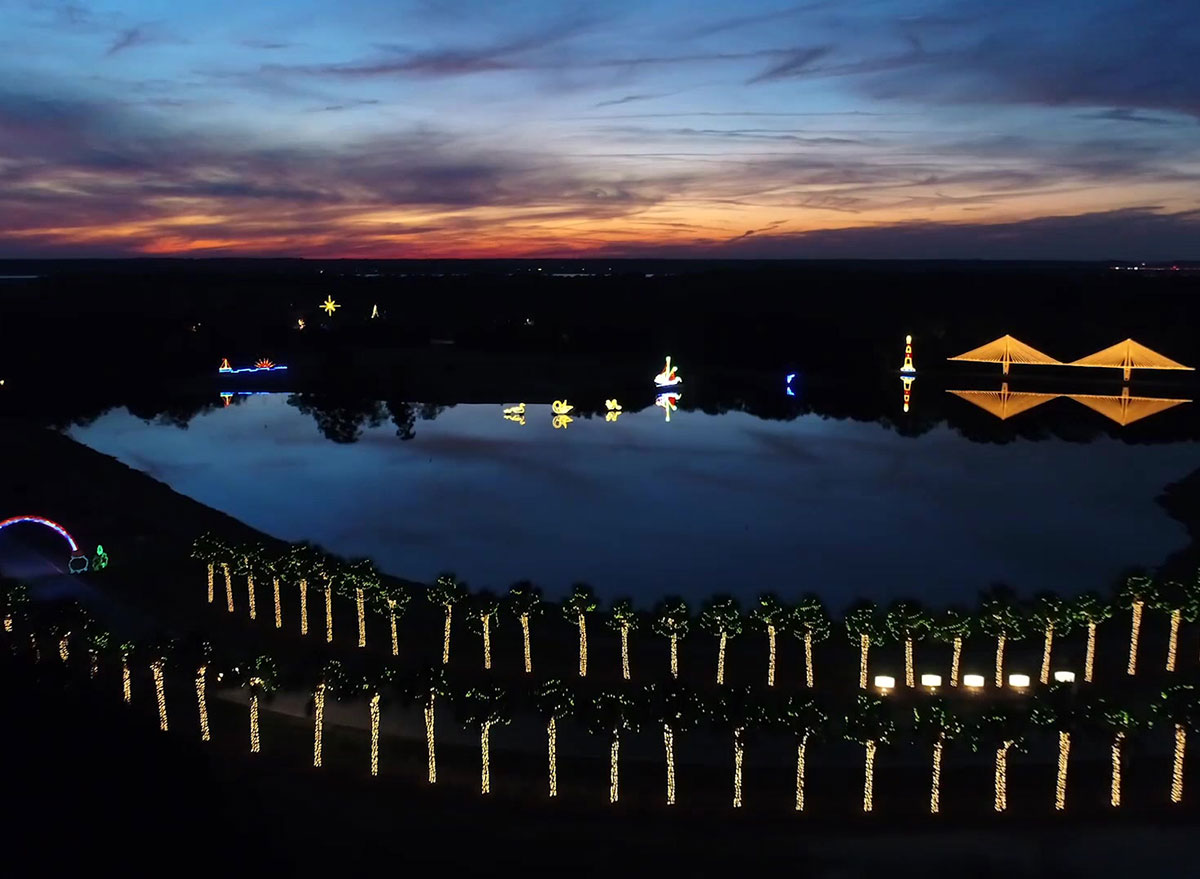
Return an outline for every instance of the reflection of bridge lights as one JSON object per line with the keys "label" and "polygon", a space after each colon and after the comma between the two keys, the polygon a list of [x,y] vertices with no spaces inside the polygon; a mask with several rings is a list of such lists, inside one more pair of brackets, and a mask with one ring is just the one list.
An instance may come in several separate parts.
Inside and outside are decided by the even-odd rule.
{"label": "reflection of bridge lights", "polygon": [[655,399],[655,405],[663,409],[665,414],[665,421],[669,423],[671,419],[671,413],[677,410],[677,401],[681,398],[681,394],[676,391],[660,393]]}

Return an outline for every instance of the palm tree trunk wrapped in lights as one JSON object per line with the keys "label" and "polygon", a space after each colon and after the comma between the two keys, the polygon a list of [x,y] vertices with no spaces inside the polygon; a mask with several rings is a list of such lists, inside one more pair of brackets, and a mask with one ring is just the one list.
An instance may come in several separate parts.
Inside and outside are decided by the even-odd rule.
{"label": "palm tree trunk wrapped in lights", "polygon": [[162,659],[151,662],[151,668],[155,690],[159,719],[160,731],[168,731],[168,724],[163,667]]}
{"label": "palm tree trunk wrapped in lights", "polygon": [[616,804],[619,799],[619,756],[620,736],[615,730],[610,747],[610,803]]}
{"label": "palm tree trunk wrapped in lights", "polygon": [[866,634],[860,634],[860,664],[859,685],[860,689],[866,689],[868,677],[868,655],[870,644],[870,637]]}
{"label": "palm tree trunk wrapped in lights", "polygon": [[490,729],[492,724],[486,722],[482,724],[480,732],[481,740],[481,794],[486,795],[490,793]]}
{"label": "palm tree trunk wrapped in lights", "polygon": [[323,763],[323,727],[326,687],[324,683],[318,684],[314,693],[314,730],[313,753],[313,767],[321,767]]}
{"label": "palm tree trunk wrapped in lights", "polygon": [[308,614],[307,603],[308,585],[305,579],[299,580],[300,632],[302,636],[307,635],[308,631]]}
{"label": "palm tree trunk wrapped in lights", "polygon": [[252,686],[249,697],[250,721],[250,749],[251,753],[260,753],[261,749],[261,744],[259,724],[259,697]]}
{"label": "palm tree trunk wrapped in lights", "polygon": [[806,753],[808,734],[799,737],[797,748],[795,803],[795,811],[803,811],[805,806]]}
{"label": "palm tree trunk wrapped in lights", "polygon": [[744,753],[744,731],[741,727],[734,730],[734,784],[733,807],[739,809],[742,805],[742,788]]}
{"label": "palm tree trunk wrapped in lights", "polygon": [[994,794],[994,810],[1002,813],[1007,807],[1007,758],[1012,742],[1007,740],[996,750],[995,761]]}
{"label": "palm tree trunk wrapped in lights", "polygon": [[877,747],[877,743],[873,740],[868,740],[865,746],[864,784],[863,793],[863,811],[868,813],[873,811],[873,789],[874,769]]}
{"label": "palm tree trunk wrapped in lights", "polygon": [[435,713],[435,696],[431,694],[424,710],[424,716],[426,731],[428,767],[428,782],[433,785],[437,780],[437,773],[434,729]]}
{"label": "palm tree trunk wrapped in lights", "polygon": [[1136,669],[1140,632],[1141,621],[1143,612],[1144,602],[1136,601],[1132,603],[1131,624],[1131,630],[1129,642],[1129,655],[1127,667],[1127,674],[1132,675],[1136,674]]}
{"label": "palm tree trunk wrapped in lights", "polygon": [[225,587],[227,602],[227,610],[230,614],[234,612],[234,607],[232,581],[230,567],[228,563],[222,563],[222,569]]}
{"label": "palm tree trunk wrapped in lights", "polygon": [[256,602],[254,578],[252,574],[247,574],[248,601],[249,618],[252,620],[256,619]]}
{"label": "palm tree trunk wrapped in lights", "polygon": [[624,680],[631,680],[629,656],[629,648],[628,643],[629,629],[628,625],[622,625],[620,630],[622,663],[622,674]]}
{"label": "palm tree trunk wrapped in lights", "polygon": [[962,650],[963,644],[963,640],[961,636],[955,636],[953,642],[953,650],[950,677],[950,686],[957,687],[959,683]]}
{"label": "palm tree trunk wrapped in lights", "polygon": [[520,616],[520,620],[522,628],[524,653],[524,665],[526,674],[532,672],[531,650],[530,637],[529,616],[527,613]]}
{"label": "palm tree trunk wrapped in lights", "polygon": [[812,632],[806,629],[804,637],[805,654],[806,684],[808,688],[813,688],[814,682],[812,644]]}
{"label": "palm tree trunk wrapped in lights", "polygon": [[1059,731],[1059,745],[1055,807],[1057,811],[1065,810],[1068,764],[1070,745],[1070,734],[1065,731]]}
{"label": "palm tree trunk wrapped in lights", "polygon": [[327,579],[324,585],[325,617],[326,623],[326,639],[327,643],[332,643],[333,635],[332,588],[330,583]]}
{"label": "palm tree trunk wrapped in lights", "polygon": [[98,675],[99,669],[99,652],[94,649],[89,649],[90,661],[90,677],[94,678]]}
{"label": "palm tree trunk wrapped in lights", "polygon": [[443,606],[445,611],[444,618],[444,631],[442,660],[443,664],[448,664],[450,653],[450,639],[452,620],[452,604],[447,604]]}
{"label": "palm tree trunk wrapped in lights", "polygon": [[1004,660],[1006,641],[1006,636],[1002,634],[997,637],[997,643],[995,657],[995,662],[994,683],[997,688],[1002,688],[1004,683],[1003,670],[1004,672]]}
{"label": "palm tree trunk wrapped in lights", "polygon": [[363,649],[366,645],[365,616],[365,597],[363,588],[356,588],[356,607],[358,630],[358,646]]}
{"label": "palm tree trunk wrapped in lights", "polygon": [[374,693],[369,701],[370,731],[370,773],[373,777],[378,775],[379,761],[380,701],[380,694]]}
{"label": "palm tree trunk wrapped in lights", "polygon": [[670,670],[673,678],[678,678],[678,639],[677,635],[672,634],[670,638]]}
{"label": "palm tree trunk wrapped in lights", "polygon": [[1096,644],[1096,632],[1097,626],[1095,621],[1089,621],[1087,625],[1088,633],[1085,660],[1085,682],[1092,683],[1093,679],[1095,652]]}
{"label": "palm tree trunk wrapped in lights", "polygon": [[1176,658],[1178,643],[1178,637],[1182,614],[1181,610],[1177,608],[1172,610],[1167,658],[1166,663],[1166,671],[1173,672],[1176,670]]}
{"label": "palm tree trunk wrapped in lights", "polygon": [[1121,777],[1123,744],[1125,736],[1124,731],[1116,731],[1111,748],[1111,765],[1110,804],[1114,807],[1119,807],[1121,803],[1122,781]]}
{"label": "palm tree trunk wrapped in lights", "polygon": [[128,654],[122,654],[122,677],[123,699],[126,704],[131,704],[131,674]]}
{"label": "palm tree trunk wrapped in lights", "polygon": [[718,656],[716,675],[716,682],[719,686],[724,684],[725,656],[727,641],[727,633],[723,631],[719,635]]}
{"label": "palm tree trunk wrapped in lights", "polygon": [[767,686],[774,686],[776,665],[776,627],[772,624],[767,624],[768,645],[769,649],[768,654],[768,663]]}
{"label": "palm tree trunk wrapped in lights", "polygon": [[905,668],[906,686],[911,688],[915,686],[914,659],[914,649],[913,640],[910,636],[905,639]]}
{"label": "palm tree trunk wrapped in lights", "polygon": [[938,814],[940,810],[940,797],[942,762],[944,747],[944,735],[934,743],[931,779],[930,814]]}
{"label": "palm tree trunk wrapped in lights", "polygon": [[397,623],[394,602],[389,605],[389,619],[391,639],[392,655],[399,656],[398,645],[398,638]]}
{"label": "palm tree trunk wrapped in lights", "polygon": [[195,682],[200,728],[202,741],[210,741],[210,731],[208,717],[206,695],[206,666],[202,664],[198,667]]}
{"label": "palm tree trunk wrapped in lights", "polygon": [[61,661],[65,664],[69,661],[69,643],[70,633],[65,633],[60,639],[58,647]]}
{"label": "palm tree trunk wrapped in lights", "polygon": [[1041,669],[1039,679],[1040,683],[1045,684],[1049,683],[1050,673],[1052,648],[1054,633],[1054,627],[1051,625],[1046,627],[1044,634],[1044,642]]}
{"label": "palm tree trunk wrapped in lights", "polygon": [[666,768],[666,805],[675,805],[675,791],[676,787],[675,774],[674,734],[669,725],[664,723],[663,728]]}
{"label": "palm tree trunk wrapped in lights", "polygon": [[215,566],[213,562],[207,563],[207,600],[209,604],[213,604],[215,597],[214,581],[215,573]]}
{"label": "palm tree trunk wrapped in lights", "polygon": [[579,653],[579,677],[585,677],[587,673],[587,656],[588,652],[586,622],[585,616],[582,613],[578,615]]}
{"label": "palm tree trunk wrapped in lights", "polygon": [[274,615],[275,626],[278,630],[282,628],[281,598],[280,595],[280,583],[278,578],[272,578],[273,587]]}
{"label": "palm tree trunk wrapped in lights", "polygon": [[552,798],[557,796],[557,778],[556,739],[556,718],[551,717],[548,723],[547,729],[548,741],[548,773],[549,795]]}
{"label": "palm tree trunk wrapped in lights", "polygon": [[13,630],[13,617],[10,615],[6,615],[3,622],[5,634],[12,634]]}
{"label": "palm tree trunk wrapped in lights", "polygon": [[1186,741],[1186,728],[1181,724],[1176,724],[1174,729],[1175,740],[1171,794],[1171,803],[1178,803],[1182,802],[1184,776],[1183,776]]}
{"label": "palm tree trunk wrapped in lights", "polygon": [[484,659],[484,666],[485,670],[490,670],[492,666],[491,655],[490,628],[490,614],[482,617],[482,628]]}

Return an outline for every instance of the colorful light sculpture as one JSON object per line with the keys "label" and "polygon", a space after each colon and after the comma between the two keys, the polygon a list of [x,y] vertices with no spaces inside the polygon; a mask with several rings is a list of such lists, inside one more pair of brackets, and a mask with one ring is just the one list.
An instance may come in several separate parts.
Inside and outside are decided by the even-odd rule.
{"label": "colorful light sculpture", "polygon": [[[272,361],[266,358],[261,358],[256,362],[254,366],[237,368],[231,368],[227,358],[223,358],[222,362],[218,370],[218,374],[236,374],[265,372],[286,371],[288,366],[277,365]],[[223,398],[226,393],[222,393]]]}
{"label": "colorful light sculpture", "polygon": [[900,369],[901,373],[916,373],[913,361],[912,336],[907,334],[905,343],[904,362]]}
{"label": "colorful light sculpture", "polygon": [[572,423],[574,419],[567,415],[555,415],[552,420],[552,427],[555,429],[565,429]]}
{"label": "colorful light sculpture", "polygon": [[574,409],[574,405],[570,404],[565,400],[554,400],[551,405],[552,413],[559,415],[566,415]]}
{"label": "colorful light sculpture", "polygon": [[915,381],[915,376],[902,376],[903,394],[903,411],[906,413],[910,411],[911,394],[913,382]]}
{"label": "colorful light sculpture", "polygon": [[796,378],[796,373],[791,373],[786,375],[785,384],[785,391],[787,396],[795,397],[796,395],[792,386],[792,381]]}
{"label": "colorful light sculpture", "polygon": [[523,426],[525,423],[525,414],[526,408],[523,402],[515,406],[503,409],[503,419],[515,422]]}
{"label": "colorful light sculpture", "polygon": [[677,410],[677,403],[681,396],[679,392],[675,391],[660,393],[655,399],[655,405],[663,409],[665,414],[665,421],[669,423],[671,419],[671,413]]}
{"label": "colorful light sculpture", "polygon": [[616,398],[605,400],[606,411],[605,420],[609,422],[616,422],[624,410]]}
{"label": "colorful light sculpture", "polygon": [[671,387],[681,383],[681,378],[678,374],[676,369],[671,363],[671,357],[668,355],[665,360],[665,364],[663,370],[653,378],[656,386],[661,387]]}

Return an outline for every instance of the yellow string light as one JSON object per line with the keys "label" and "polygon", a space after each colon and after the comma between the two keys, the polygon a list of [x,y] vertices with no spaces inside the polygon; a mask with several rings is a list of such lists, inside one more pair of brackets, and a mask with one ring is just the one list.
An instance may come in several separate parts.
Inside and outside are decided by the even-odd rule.
{"label": "yellow string light", "polygon": [[308,588],[306,580],[301,579],[299,583],[300,621],[300,632],[302,636],[307,635],[308,631],[308,621],[307,598]]}
{"label": "yellow string light", "polygon": [[1003,677],[1004,659],[1006,640],[1006,636],[1002,634],[997,637],[997,643],[995,657],[995,672],[994,680],[996,688],[1002,688],[1004,681]]}
{"label": "yellow string light", "polygon": [[365,618],[365,601],[364,590],[361,588],[356,588],[356,607],[358,630],[358,646],[363,649],[366,645]]}
{"label": "yellow string light", "polygon": [[677,678],[679,666],[678,663],[678,639],[676,634],[670,635],[670,669],[673,678]]}
{"label": "yellow string light", "polygon": [[912,638],[908,637],[905,641],[905,662],[906,686],[911,688],[915,686],[914,663],[914,651]]}
{"label": "yellow string light", "polygon": [[4,630],[7,634],[11,634],[13,631],[13,619],[11,615],[6,615],[3,622],[4,626]]}
{"label": "yellow string light", "polygon": [[767,624],[767,632],[769,645],[767,686],[774,686],[776,665],[776,630],[774,624]]}
{"label": "yellow string light", "polygon": [[398,645],[398,637],[396,617],[394,607],[394,603],[389,605],[389,616],[391,640],[392,652],[393,656],[399,656]]}
{"label": "yellow string light", "polygon": [[1065,809],[1068,763],[1070,747],[1070,733],[1063,731],[1059,731],[1059,749],[1056,788],[1055,810],[1060,811]]}
{"label": "yellow string light", "polygon": [[619,753],[620,737],[615,730],[614,735],[610,748],[610,803],[616,804],[619,798]]}
{"label": "yellow string light", "polygon": [[734,731],[734,781],[733,808],[740,808],[742,804],[742,798],[743,788],[742,784],[744,752],[743,730],[737,727]]}
{"label": "yellow string light", "polygon": [[524,659],[525,673],[532,673],[531,647],[530,640],[529,614],[522,614],[520,617],[523,635]]}
{"label": "yellow string light", "polygon": [[195,681],[199,719],[202,741],[211,741],[206,700],[206,665],[199,665]]}
{"label": "yellow string light", "polygon": [[997,749],[995,761],[994,802],[994,811],[1001,812],[1007,809],[1007,759],[1008,751],[1013,742],[1005,741],[1001,747]]}
{"label": "yellow string light", "polygon": [[207,600],[209,604],[213,604],[215,596],[214,583],[215,567],[213,563],[209,562],[207,565]]}
{"label": "yellow string light", "polygon": [[326,687],[325,683],[319,683],[316,688],[314,695],[314,731],[313,754],[313,766],[320,768],[323,764],[323,725]]}
{"label": "yellow string light", "polygon": [[806,684],[808,688],[812,688],[814,684],[813,659],[812,650],[812,636],[811,631],[806,629],[804,638],[805,650],[806,676]]}
{"label": "yellow string light", "polygon": [[1111,748],[1111,767],[1110,804],[1114,807],[1119,807],[1121,802],[1121,770],[1123,742],[1126,734],[1122,731],[1116,731]]}
{"label": "yellow string light", "polygon": [[1054,629],[1053,625],[1050,625],[1045,628],[1042,661],[1039,679],[1041,684],[1048,684],[1049,680]]}
{"label": "yellow string light", "polygon": [[860,634],[860,665],[859,686],[861,690],[867,688],[868,670],[868,654],[870,643],[869,635],[864,634]]}
{"label": "yellow string light", "polygon": [[248,600],[249,610],[249,616],[251,620],[256,620],[256,608],[255,585],[253,575],[247,575]]}
{"label": "yellow string light", "polygon": [[131,674],[128,662],[128,655],[123,653],[122,660],[122,671],[123,699],[126,704],[131,704]]}
{"label": "yellow string light", "polygon": [[444,631],[442,661],[444,665],[448,664],[450,655],[450,640],[452,620],[452,605],[447,603],[444,607]]}
{"label": "yellow string light", "polygon": [[332,589],[330,584],[327,580],[324,586],[325,612],[326,626],[326,639],[327,643],[332,643],[333,637]]}
{"label": "yellow string light", "polygon": [[222,563],[222,567],[227,603],[227,610],[230,614],[234,612],[234,606],[231,573],[228,563]]}
{"label": "yellow string light", "polygon": [[1085,681],[1089,683],[1093,681],[1094,664],[1096,641],[1096,623],[1093,621],[1088,621],[1088,632],[1085,662]]}
{"label": "yellow string light", "polygon": [[1184,761],[1186,742],[1186,730],[1182,724],[1175,724],[1175,743],[1171,795],[1171,803],[1178,803],[1182,802]]}
{"label": "yellow string light", "polygon": [[963,644],[963,640],[961,636],[955,636],[953,643],[953,651],[950,678],[950,683],[952,687],[958,687],[961,657]]}
{"label": "yellow string light", "polygon": [[486,795],[490,793],[490,733],[491,723],[485,721],[481,728],[481,794]]}
{"label": "yellow string light", "polygon": [[808,735],[806,734],[799,739],[797,747],[796,789],[795,802],[795,811],[803,811],[805,806],[806,749]]}
{"label": "yellow string light", "polygon": [[280,593],[280,583],[278,578],[273,578],[274,619],[276,628],[281,630],[282,626],[281,600]]}
{"label": "yellow string light", "polygon": [[380,695],[376,692],[369,701],[371,747],[370,756],[370,773],[373,777],[378,775],[379,759],[380,700]]}
{"label": "yellow string light", "polygon": [[483,627],[483,638],[484,666],[485,670],[490,670],[492,666],[491,655],[490,632],[490,614],[485,614],[482,619]]}
{"label": "yellow string light", "polygon": [[623,624],[620,629],[622,662],[622,672],[624,680],[631,680],[628,642],[629,628],[627,624]]}
{"label": "yellow string light", "polygon": [[40,663],[41,658],[40,648],[35,631],[29,634],[31,649],[33,653],[35,663]]}
{"label": "yellow string light", "polygon": [[1137,654],[1140,635],[1140,628],[1143,609],[1143,602],[1139,600],[1133,603],[1131,618],[1131,631],[1129,645],[1129,655],[1127,669],[1127,674],[1132,675],[1136,673]]}
{"label": "yellow string light", "polygon": [[94,678],[98,675],[99,669],[99,653],[94,649],[89,650],[90,658],[90,677]]}
{"label": "yellow string light", "polygon": [[162,660],[156,660],[151,664],[151,668],[154,684],[159,717],[160,731],[168,731],[168,721],[165,694],[165,687]]}
{"label": "yellow string light", "polygon": [[1173,672],[1176,670],[1176,659],[1179,629],[1181,620],[1181,610],[1177,608],[1172,611],[1168,650],[1166,665],[1166,671]]}
{"label": "yellow string light", "polygon": [[873,782],[874,768],[877,745],[874,740],[867,740],[865,748],[865,764],[863,798],[863,811],[868,813],[873,811]]}
{"label": "yellow string light", "polygon": [[578,614],[578,621],[579,645],[579,675],[584,678],[587,673],[587,645],[586,622],[585,618],[583,614]]}
{"label": "yellow string light", "polygon": [[434,733],[434,717],[435,697],[432,693],[424,710],[427,744],[428,782],[432,784],[436,783],[437,776],[435,742]]}
{"label": "yellow string light", "polygon": [[663,730],[666,761],[666,805],[674,805],[676,801],[675,790],[676,790],[675,771],[674,735],[669,725],[664,723]]}
{"label": "yellow string light", "polygon": [[547,731],[548,739],[548,770],[549,796],[552,798],[557,796],[556,748],[556,719],[552,716],[548,723]]}
{"label": "yellow string light", "polygon": [[[251,689],[250,696],[250,749],[251,753],[259,753],[261,750],[261,744],[259,728],[259,698],[256,692]],[[256,685],[259,679],[252,679],[251,684],[252,689]]]}
{"label": "yellow string light", "polygon": [[934,743],[931,785],[930,806],[930,814],[938,814],[940,810],[940,794],[942,761],[944,745],[944,734]]}
{"label": "yellow string light", "polygon": [[727,633],[723,630],[720,635],[718,650],[718,658],[716,674],[716,683],[722,686],[724,682],[725,660],[725,653],[727,642]]}
{"label": "yellow string light", "polygon": [[59,641],[58,650],[61,660],[64,664],[68,662],[69,658],[69,641],[70,633],[66,633]]}

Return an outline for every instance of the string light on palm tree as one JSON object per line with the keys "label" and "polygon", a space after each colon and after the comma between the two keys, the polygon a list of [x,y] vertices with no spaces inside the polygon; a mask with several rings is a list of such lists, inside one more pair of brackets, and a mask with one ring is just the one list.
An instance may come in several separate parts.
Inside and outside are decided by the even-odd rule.
{"label": "string light on palm tree", "polygon": [[1184,785],[1184,767],[1187,733],[1196,729],[1200,721],[1200,693],[1195,686],[1188,684],[1177,684],[1166,688],[1152,706],[1154,713],[1173,726],[1174,733],[1174,749],[1170,798],[1172,803],[1177,804],[1182,802]]}
{"label": "string light on palm tree", "polygon": [[1121,605],[1131,609],[1131,624],[1129,642],[1129,656],[1127,666],[1127,674],[1132,676],[1136,674],[1142,617],[1145,606],[1156,601],[1157,593],[1150,577],[1143,575],[1133,575],[1128,577],[1117,593]]}
{"label": "string light on palm tree", "polygon": [[1167,581],[1162,584],[1161,588],[1156,589],[1152,600],[1154,607],[1169,614],[1170,624],[1165,668],[1166,672],[1175,672],[1177,667],[1178,644],[1181,625],[1184,621],[1194,622],[1200,614],[1200,596],[1196,587],[1188,587],[1176,581]]}
{"label": "string light on palm tree", "polygon": [[435,717],[436,701],[438,696],[448,697],[450,693],[443,666],[425,666],[417,673],[409,691],[409,697],[422,703],[425,723],[427,751],[427,778],[429,784],[436,784],[437,774],[435,728]]}
{"label": "string light on palm tree", "polygon": [[498,687],[482,687],[468,689],[463,695],[461,706],[461,721],[467,728],[476,730],[480,736],[481,768],[481,795],[488,795],[491,791],[490,758],[490,735],[493,727],[508,724],[511,720],[506,693]]}
{"label": "string light on palm tree", "polygon": [[952,645],[952,656],[950,674],[950,687],[959,687],[962,654],[964,643],[974,626],[974,618],[962,608],[950,607],[939,614],[933,622],[932,631],[934,639]]}
{"label": "string light on palm tree", "polygon": [[126,704],[130,704],[132,700],[131,673],[130,662],[131,655],[135,648],[134,642],[126,641],[120,645],[120,650],[122,666],[122,686],[123,700]]}
{"label": "string light on palm tree", "polygon": [[558,679],[552,679],[545,682],[532,692],[532,702],[535,709],[547,723],[547,743],[549,796],[554,799],[557,795],[557,719],[571,715],[575,708],[575,695],[571,688]]}
{"label": "string light on palm tree", "polygon": [[848,637],[852,643],[859,647],[859,689],[866,689],[868,680],[869,652],[873,638],[876,642],[885,629],[879,617],[878,610],[873,602],[862,600],[851,606],[845,614],[844,621]]}
{"label": "string light on palm tree", "polygon": [[814,644],[828,639],[831,629],[831,621],[824,605],[820,598],[814,594],[808,593],[803,596],[792,612],[792,629],[797,636],[802,638],[804,646],[806,686],[811,689],[814,685],[814,671],[813,652]]}
{"label": "string light on palm tree", "polygon": [[1015,594],[1006,586],[995,586],[981,595],[980,616],[980,625],[984,632],[996,638],[994,683],[997,688],[1002,688],[1004,684],[1004,669],[1005,651],[1008,641],[1018,639],[1024,634],[1028,621],[1018,608]]}
{"label": "string light on palm tree", "polygon": [[670,596],[659,602],[655,609],[651,629],[657,634],[668,639],[670,652],[670,671],[673,678],[677,678],[679,674],[678,642],[688,634],[691,621],[688,606],[684,600],[677,596]]}
{"label": "string light on palm tree", "polygon": [[940,813],[942,766],[945,748],[952,741],[962,736],[965,728],[963,721],[953,712],[948,702],[942,697],[933,696],[913,709],[913,730],[914,738],[932,748],[932,766],[929,810],[932,815]]}
{"label": "string light on palm tree", "polygon": [[198,665],[195,681],[199,721],[202,741],[207,742],[211,739],[207,708],[206,691],[206,680],[207,664]]}
{"label": "string light on palm tree", "polygon": [[594,592],[590,586],[584,583],[575,583],[570,594],[563,602],[562,613],[567,620],[576,624],[578,631],[578,672],[580,677],[586,677],[588,664],[588,648],[586,615],[595,611],[598,605]]}
{"label": "string light on palm tree", "polygon": [[874,777],[876,753],[879,745],[888,743],[895,731],[895,724],[890,715],[890,706],[882,699],[872,695],[859,693],[851,713],[845,718],[844,735],[847,740],[856,742],[864,747],[864,778],[862,808],[866,814],[874,810]]}
{"label": "string light on palm tree", "polygon": [[155,690],[160,730],[164,732],[168,731],[168,720],[165,696],[164,667],[165,659],[160,657],[154,660],[150,665]]}
{"label": "string light on palm tree", "polygon": [[1041,593],[1035,597],[1030,616],[1031,624],[1040,628],[1043,633],[1043,649],[1039,680],[1041,684],[1048,684],[1050,680],[1053,641],[1056,634],[1065,635],[1069,633],[1074,617],[1073,607],[1065,600],[1051,593]]}
{"label": "string light on palm tree", "polygon": [[994,767],[993,807],[996,812],[1007,811],[1007,780],[1008,756],[1012,750],[1020,748],[1024,740],[1025,716],[1010,708],[1002,705],[991,709],[978,718],[972,731],[971,741],[973,749],[988,748],[994,750]]}
{"label": "string light on palm tree", "polygon": [[528,581],[520,581],[511,585],[504,599],[511,613],[518,618],[522,629],[524,660],[524,670],[526,674],[532,673],[532,664],[530,626],[531,618],[542,613],[544,609],[541,590]]}
{"label": "string light on palm tree", "polygon": [[1094,679],[1094,670],[1098,624],[1112,616],[1113,608],[1111,604],[1103,600],[1097,592],[1089,591],[1078,596],[1073,603],[1073,612],[1076,619],[1086,625],[1087,633],[1087,641],[1085,657],[1084,678],[1085,682],[1092,683]]}
{"label": "string light on palm tree", "polygon": [[640,726],[639,710],[642,706],[631,692],[621,691],[601,691],[587,707],[588,729],[594,734],[611,734],[609,745],[609,803],[616,804],[619,800],[619,758],[621,737],[626,733],[636,732]]}
{"label": "string light on palm tree", "polygon": [[467,593],[466,584],[458,581],[452,573],[445,573],[438,576],[434,584],[427,590],[426,595],[430,602],[441,607],[444,612],[443,642],[442,661],[443,665],[448,665],[450,656],[450,642],[453,606],[465,598]]}
{"label": "string light on palm tree", "polygon": [[483,666],[485,670],[491,670],[492,666],[491,634],[493,621],[498,622],[499,617],[500,601],[498,597],[488,590],[483,590],[470,596],[467,603],[467,608],[471,625],[482,637],[483,656]]}
{"label": "string light on palm tree", "polygon": [[632,631],[636,630],[639,624],[639,616],[635,610],[630,599],[624,598],[614,602],[607,620],[607,625],[619,635],[621,650],[622,679],[628,682],[631,678],[631,674],[629,650],[629,636]]}
{"label": "string light on palm tree", "polygon": [[250,663],[233,671],[239,675],[243,685],[247,688],[249,695],[250,737],[250,753],[261,753],[260,716],[260,701],[274,693],[278,686],[278,669],[273,659],[265,655],[260,655]]}
{"label": "string light on palm tree", "polygon": [[892,640],[904,643],[905,667],[905,682],[907,687],[912,688],[916,686],[914,663],[914,643],[924,638],[931,628],[932,622],[920,604],[911,600],[898,600],[891,605],[886,613],[885,623],[889,636]]}
{"label": "string light on palm tree", "polygon": [[719,687],[725,683],[725,661],[728,639],[741,634],[744,624],[739,603],[731,596],[723,594],[715,596],[707,601],[702,607],[697,621],[700,629],[718,638],[718,647],[716,669],[716,682]]}
{"label": "string light on palm tree", "polygon": [[810,694],[801,695],[793,694],[788,699],[778,719],[781,725],[795,736],[797,747],[795,793],[795,811],[804,811],[806,807],[806,758],[808,745],[827,730],[829,722],[829,716],[814,696]]}
{"label": "string light on palm tree", "polygon": [[751,608],[748,615],[753,625],[766,633],[768,642],[767,687],[773,687],[775,683],[777,659],[777,637],[779,628],[786,625],[789,619],[789,610],[774,593],[764,593],[759,596],[757,604]]}
{"label": "string light on palm tree", "polygon": [[397,583],[390,583],[385,585],[381,585],[379,595],[381,601],[388,611],[392,656],[399,656],[399,651],[397,621],[406,611],[411,601],[412,593],[407,587]]}

